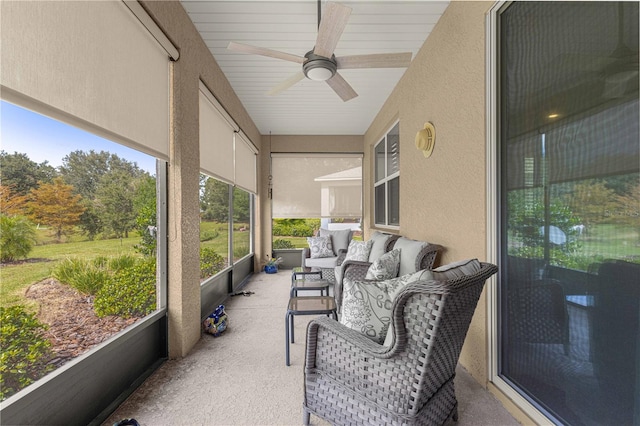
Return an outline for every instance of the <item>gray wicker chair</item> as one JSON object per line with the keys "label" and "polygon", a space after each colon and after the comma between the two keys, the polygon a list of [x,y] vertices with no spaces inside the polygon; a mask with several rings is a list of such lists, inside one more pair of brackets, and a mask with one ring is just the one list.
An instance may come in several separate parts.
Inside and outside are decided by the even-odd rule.
{"label": "gray wicker chair", "polygon": [[310,322],[307,332],[307,344],[304,376],[304,424],[309,424],[311,413],[337,425],[373,424],[414,425],[441,425],[450,418],[457,420],[457,403],[454,387],[455,369],[464,340],[486,279],[498,271],[495,265],[482,262],[480,271],[474,274],[448,281],[423,281],[410,284],[398,295],[393,304],[392,325],[395,338],[390,346],[379,345],[358,332],[328,318],[320,317]]}
{"label": "gray wicker chair", "polygon": [[[367,262],[348,260],[343,261],[345,262],[341,262],[342,274],[341,279],[335,281],[334,288],[334,295],[338,309],[340,309],[342,298],[342,290],[344,278],[354,281],[360,281],[364,280],[371,263]],[[418,254],[415,259],[415,268],[414,272],[425,269],[432,269],[439,253],[444,248],[440,245],[428,243]],[[389,239],[385,248],[385,252],[389,252],[393,249],[399,236],[395,236]]]}

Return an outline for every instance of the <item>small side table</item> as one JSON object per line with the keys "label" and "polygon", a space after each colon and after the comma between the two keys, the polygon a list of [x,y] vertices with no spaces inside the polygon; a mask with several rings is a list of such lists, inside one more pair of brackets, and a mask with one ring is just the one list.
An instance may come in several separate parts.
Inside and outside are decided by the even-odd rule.
{"label": "small side table", "polygon": [[293,269],[292,276],[292,280],[290,293],[290,297],[297,297],[300,290],[319,290],[321,295],[329,296],[329,289],[330,283],[326,280],[322,279],[322,273],[320,269],[316,268],[309,268],[297,267]]}
{"label": "small side table", "polygon": [[337,310],[334,298],[329,296],[307,296],[305,297],[291,297],[288,304],[287,312],[285,318],[285,345],[286,365],[290,366],[290,343],[294,343],[294,315],[333,315],[334,320],[337,320]]}

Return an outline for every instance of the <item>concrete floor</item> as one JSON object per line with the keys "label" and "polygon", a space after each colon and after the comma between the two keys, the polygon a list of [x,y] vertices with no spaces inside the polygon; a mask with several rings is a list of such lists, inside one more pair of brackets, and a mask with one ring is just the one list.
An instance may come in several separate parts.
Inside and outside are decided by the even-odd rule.
{"label": "concrete floor", "polygon": [[[205,334],[186,358],[166,362],[102,424],[108,426],[125,418],[134,418],[143,426],[166,425],[302,425],[303,371],[306,325],[312,317],[296,316],[295,327],[296,343],[291,346],[291,366],[285,367],[284,316],[289,295],[290,271],[283,270],[276,274],[257,273],[242,290],[254,292],[251,296],[237,296],[229,298],[225,304],[230,327],[218,338]],[[506,426],[519,424],[494,397],[478,384],[460,365],[456,379],[456,391],[459,403],[459,420],[457,424],[461,426],[477,425]],[[327,423],[312,415],[311,424],[321,425]]]}

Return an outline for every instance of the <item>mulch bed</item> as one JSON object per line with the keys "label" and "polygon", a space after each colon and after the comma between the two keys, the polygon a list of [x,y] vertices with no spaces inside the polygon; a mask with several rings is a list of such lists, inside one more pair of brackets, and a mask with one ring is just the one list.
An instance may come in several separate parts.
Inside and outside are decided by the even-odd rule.
{"label": "mulch bed", "polygon": [[98,318],[93,309],[93,298],[80,293],[70,286],[63,284],[52,278],[48,278],[32,285],[26,290],[26,297],[39,303],[38,319],[50,327],[43,334],[51,343],[54,356],[49,363],[58,367],[89,350],[96,345],[106,340],[137,321],[139,318],[124,319],[117,316],[109,316]]}

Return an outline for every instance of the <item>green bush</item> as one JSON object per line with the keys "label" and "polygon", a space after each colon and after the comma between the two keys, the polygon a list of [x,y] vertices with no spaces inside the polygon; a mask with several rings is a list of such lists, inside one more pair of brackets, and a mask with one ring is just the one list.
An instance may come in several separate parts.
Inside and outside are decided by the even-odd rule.
{"label": "green bush", "polygon": [[106,260],[98,258],[95,261],[76,258],[66,258],[57,264],[52,271],[52,276],[61,282],[70,285],[82,293],[91,295],[95,295],[100,289],[109,277],[109,273],[106,267]]}
{"label": "green bush", "polygon": [[282,239],[277,239],[273,241],[273,249],[291,249],[295,248],[291,241]]}
{"label": "green bush", "polygon": [[67,258],[58,263],[52,272],[52,276],[61,282],[70,285],[82,293],[92,295],[96,295],[100,290],[104,284],[115,272],[132,267],[136,264],[138,258],[129,254],[125,254],[120,256],[110,258],[103,256],[99,256],[90,260],[77,258]]}
{"label": "green bush", "polygon": [[52,355],[50,342],[44,338],[42,333],[47,327],[38,321],[34,315],[29,313],[21,306],[13,306],[8,308],[0,307],[0,397],[2,401],[40,378],[52,370],[53,366],[46,364]]}
{"label": "green bush", "polygon": [[135,317],[142,317],[154,311],[156,307],[156,262],[154,257],[147,257],[136,260],[134,264],[115,271],[112,276],[108,278],[96,296],[94,303],[94,310],[99,317],[110,315],[117,315],[124,318]]}
{"label": "green bush", "polygon": [[249,253],[249,247],[246,245],[243,244],[239,245],[234,245],[233,250],[234,255],[234,259],[238,259],[243,257]]}
{"label": "green bush", "polygon": [[274,219],[272,226],[272,234],[275,236],[283,236],[306,237],[313,236],[320,226],[320,219]]}
{"label": "green bush", "polygon": [[205,231],[201,232],[200,237],[200,241],[203,242],[212,240],[216,238],[220,235],[218,230],[212,230],[214,231],[207,230],[209,231]]}
{"label": "green bush", "polygon": [[26,217],[20,216],[10,216],[0,215],[0,261],[5,262],[13,261],[21,258],[25,258],[31,251],[36,241],[36,233],[33,225]]}
{"label": "green bush", "polygon": [[202,247],[200,250],[200,278],[203,279],[207,278],[213,275],[222,270],[225,266],[225,260],[222,256],[215,252],[214,248],[206,247]]}

